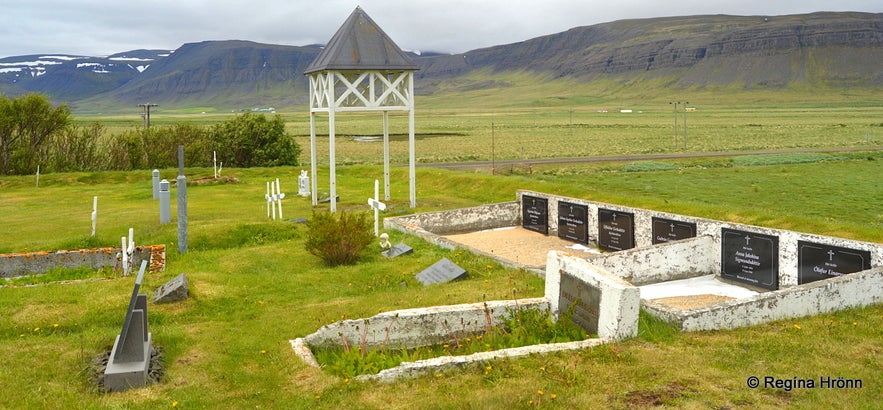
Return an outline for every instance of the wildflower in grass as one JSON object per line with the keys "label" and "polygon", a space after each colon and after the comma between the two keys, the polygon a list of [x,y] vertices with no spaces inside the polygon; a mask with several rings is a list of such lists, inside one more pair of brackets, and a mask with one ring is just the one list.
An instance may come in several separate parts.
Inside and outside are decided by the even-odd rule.
{"label": "wildflower in grass", "polygon": [[53,328],[58,328],[59,326],[59,324],[58,323],[54,323],[53,326]]}
{"label": "wildflower in grass", "polygon": [[264,303],[264,301],[260,300],[258,302],[259,305],[263,305]]}
{"label": "wildflower in grass", "polygon": [[796,330],[800,330],[801,328],[798,324],[794,324],[793,326]]}
{"label": "wildflower in grass", "polygon": [[545,394],[542,390],[538,390],[537,393],[538,396],[543,396]]}
{"label": "wildflower in grass", "polygon": [[262,355],[267,353],[267,351],[265,350],[261,350],[260,352]]}
{"label": "wildflower in grass", "polygon": [[317,400],[321,398],[321,395],[315,395],[315,399],[317,399]]}
{"label": "wildflower in grass", "polygon": [[554,400],[555,399],[557,398],[557,395],[553,393],[553,394],[550,395],[550,398]]}
{"label": "wildflower in grass", "polygon": [[443,377],[443,373],[438,373],[434,376],[436,376],[436,378],[440,378]]}
{"label": "wildflower in grass", "polygon": [[178,401],[174,401],[171,403],[171,407],[177,407],[178,405]]}
{"label": "wildflower in grass", "polygon": [[35,327],[33,331],[35,332],[39,332],[40,331],[40,327]]}
{"label": "wildflower in grass", "polygon": [[344,381],[344,383],[349,383],[350,379],[349,378],[345,378]]}

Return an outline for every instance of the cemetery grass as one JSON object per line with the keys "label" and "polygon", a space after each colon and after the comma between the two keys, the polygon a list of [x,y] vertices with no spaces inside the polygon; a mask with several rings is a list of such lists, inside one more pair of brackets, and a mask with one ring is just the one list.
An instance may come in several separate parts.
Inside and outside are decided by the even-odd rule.
{"label": "cemetery grass", "polygon": [[[188,186],[190,235],[189,253],[178,255],[175,223],[159,225],[155,201],[151,197],[148,171],[42,175],[37,189],[33,177],[0,177],[0,252],[44,251],[95,246],[117,246],[129,227],[134,227],[136,244],[167,244],[167,270],[146,276],[142,291],[148,294],[180,272],[190,277],[192,298],[180,303],[149,306],[150,329],[166,360],[163,383],[123,393],[103,395],[89,381],[92,360],[110,346],[119,332],[133,284],[132,277],[0,288],[0,379],[9,381],[0,388],[1,408],[480,408],[691,407],[734,407],[874,408],[882,396],[880,355],[883,350],[883,305],[732,330],[681,334],[643,316],[637,339],[582,351],[491,362],[390,384],[360,383],[308,367],[294,355],[288,341],[341,319],[369,317],[381,311],[436,305],[543,296],[543,281],[531,273],[502,267],[494,261],[462,251],[445,251],[409,236],[390,231],[392,242],[404,241],[414,248],[414,254],[388,261],[373,250],[358,265],[330,268],[303,249],[304,227],[295,223],[266,220],[265,182],[278,176],[283,182],[285,219],[311,216],[309,201],[292,194],[299,169],[289,168],[229,170],[223,172],[240,180],[237,184]],[[880,179],[883,157],[871,151],[854,157],[818,162],[751,165],[734,164],[732,159],[662,161],[664,170],[628,171],[628,163],[515,171],[506,176],[418,169],[418,212],[513,200],[518,188],[679,213],[879,242],[883,241]],[[351,166],[338,169],[340,209],[360,211],[382,171],[378,166]],[[816,389],[747,388],[748,376],[788,380],[827,377],[863,380],[861,389]],[[413,276],[444,256],[468,270],[468,280],[423,288]],[[408,214],[407,169],[394,168],[389,215]],[[97,236],[89,238],[92,196],[99,196]],[[210,175],[211,169],[187,169],[190,181]],[[162,170],[163,178],[174,178],[175,170]],[[320,181],[327,181],[327,170],[320,169]]]}

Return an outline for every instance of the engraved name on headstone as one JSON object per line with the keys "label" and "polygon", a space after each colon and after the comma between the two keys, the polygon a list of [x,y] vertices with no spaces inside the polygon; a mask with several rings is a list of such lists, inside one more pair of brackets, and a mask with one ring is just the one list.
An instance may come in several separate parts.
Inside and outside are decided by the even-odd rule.
{"label": "engraved name on headstone", "polygon": [[657,217],[652,217],[652,244],[656,244],[674,241],[696,237],[697,228],[696,223],[680,221]]}
{"label": "engraved name on headstone", "polygon": [[416,275],[417,280],[421,282],[425,286],[432,284],[437,284],[465,278],[467,275],[465,269],[457,265],[446,258],[442,259]]}
{"label": "engraved name on headstone", "polygon": [[721,240],[722,248],[721,257],[722,277],[771,290],[778,290],[778,237],[774,236],[731,229],[721,228]]}
{"label": "engraved name on headstone", "polygon": [[600,308],[601,292],[599,288],[592,286],[563,270],[560,281],[559,302],[559,312],[568,312],[571,316],[571,320],[585,330],[588,334],[597,334]]}
{"label": "engraved name on headstone", "polygon": [[634,214],[601,208],[598,208],[598,244],[600,248],[611,250],[624,250],[634,248]]}
{"label": "engraved name on headstone", "polygon": [[527,229],[548,235],[548,199],[524,195],[522,197],[522,227]]}
{"label": "engraved name on headstone", "polygon": [[561,201],[558,204],[558,237],[580,243],[588,243],[588,206]]}
{"label": "engraved name on headstone", "polygon": [[798,241],[798,284],[803,284],[870,269],[871,252],[821,244],[805,241]]}

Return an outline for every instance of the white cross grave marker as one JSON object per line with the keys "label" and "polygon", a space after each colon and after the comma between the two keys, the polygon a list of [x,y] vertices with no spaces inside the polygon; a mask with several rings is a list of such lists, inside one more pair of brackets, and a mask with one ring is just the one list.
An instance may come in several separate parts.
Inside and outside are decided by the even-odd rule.
{"label": "white cross grave marker", "polygon": [[91,215],[91,220],[92,224],[91,229],[91,236],[93,237],[95,236],[97,217],[97,205],[98,197],[94,195],[93,200],[93,209]]}
{"label": "white cross grave marker", "polygon": [[278,209],[279,219],[282,219],[282,204],[281,200],[285,197],[285,193],[281,193],[280,183],[278,178],[276,178],[275,182],[267,182],[267,192],[265,196],[267,203],[267,214],[268,218],[272,217],[273,220],[276,220],[276,209],[278,203]]}
{"label": "white cross grave marker", "polygon": [[375,180],[374,189],[374,198],[368,198],[367,202],[370,207],[374,210],[374,231],[376,237],[379,233],[379,211],[386,210],[386,204],[379,201],[379,180]]}

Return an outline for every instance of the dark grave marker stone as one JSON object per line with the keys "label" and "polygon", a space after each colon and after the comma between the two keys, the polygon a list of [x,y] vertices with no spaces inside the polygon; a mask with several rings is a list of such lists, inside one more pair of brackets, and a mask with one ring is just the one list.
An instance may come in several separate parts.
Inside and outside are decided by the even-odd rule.
{"label": "dark grave marker stone", "polygon": [[405,255],[413,253],[413,248],[407,245],[401,242],[380,253],[384,256],[388,258],[394,258],[398,256]]}
{"label": "dark grave marker stone", "polygon": [[820,244],[806,241],[798,241],[798,284],[803,284],[870,269],[870,252],[829,245]]}
{"label": "dark grave marker stone", "polygon": [[558,234],[559,238],[573,241],[579,243],[588,243],[588,206],[560,201],[558,204]]}
{"label": "dark grave marker stone", "polygon": [[559,303],[559,312],[571,312],[571,320],[585,330],[588,334],[597,334],[600,308],[601,290],[564,271],[561,276],[560,282]]}
{"label": "dark grave marker stone", "polygon": [[446,258],[444,258],[417,274],[416,278],[425,286],[432,284],[437,284],[465,278],[467,276],[466,271]]}
{"label": "dark grave marker stone", "polygon": [[624,250],[634,248],[634,214],[601,208],[598,208],[598,244],[600,248],[611,250]]}
{"label": "dark grave marker stone", "polygon": [[188,297],[189,291],[189,282],[186,274],[181,273],[170,280],[154,291],[153,302],[156,303],[161,303],[174,302],[184,300]]}
{"label": "dark grave marker stone", "polygon": [[116,337],[104,374],[104,388],[109,391],[122,391],[132,388],[146,385],[149,366],[152,337],[148,330],[147,307],[147,296],[138,293],[148,261],[142,261],[129,304],[121,333]]}
{"label": "dark grave marker stone", "polygon": [[696,237],[697,228],[696,223],[679,221],[664,218],[652,217],[652,244],[656,244],[674,241]]}
{"label": "dark grave marker stone", "polygon": [[722,247],[721,258],[722,276],[725,278],[771,290],[778,290],[778,237],[732,229],[722,228],[721,239]]}
{"label": "dark grave marker stone", "polygon": [[524,195],[522,197],[522,227],[526,229],[538,232],[547,235],[548,233],[548,199]]}

